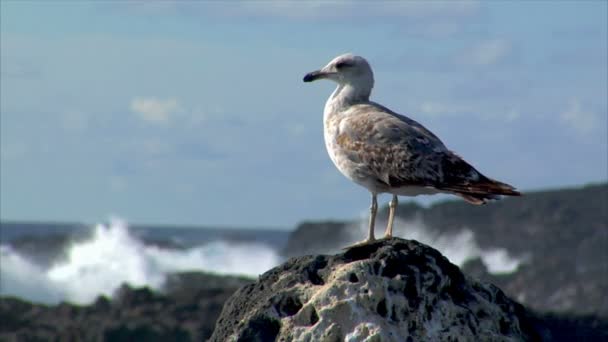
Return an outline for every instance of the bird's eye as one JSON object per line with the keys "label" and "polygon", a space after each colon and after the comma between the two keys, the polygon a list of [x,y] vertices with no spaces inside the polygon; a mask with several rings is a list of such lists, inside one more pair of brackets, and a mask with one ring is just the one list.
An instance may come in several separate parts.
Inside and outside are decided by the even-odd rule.
{"label": "bird's eye", "polygon": [[336,63],[335,67],[337,68],[335,69],[340,69],[351,66],[353,65],[347,62],[341,61],[343,62],[340,62]]}

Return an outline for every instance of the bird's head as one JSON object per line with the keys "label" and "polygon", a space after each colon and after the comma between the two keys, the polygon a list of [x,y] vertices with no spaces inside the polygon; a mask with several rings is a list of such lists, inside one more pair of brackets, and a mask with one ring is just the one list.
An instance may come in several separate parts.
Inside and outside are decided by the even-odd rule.
{"label": "bird's head", "polygon": [[311,82],[320,79],[328,79],[342,85],[347,84],[355,87],[368,88],[371,90],[374,81],[372,69],[367,61],[362,57],[348,53],[339,56],[330,61],[326,66],[319,70],[311,72],[305,75],[303,79],[304,82]]}

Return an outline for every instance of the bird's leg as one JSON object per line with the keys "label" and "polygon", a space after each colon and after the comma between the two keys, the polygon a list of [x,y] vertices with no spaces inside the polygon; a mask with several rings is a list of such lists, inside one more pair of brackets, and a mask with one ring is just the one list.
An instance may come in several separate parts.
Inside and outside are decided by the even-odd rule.
{"label": "bird's leg", "polygon": [[387,227],[384,236],[385,239],[390,239],[392,236],[395,211],[398,203],[398,199],[397,195],[393,195],[392,199],[389,203],[389,214]]}
{"label": "bird's leg", "polygon": [[372,193],[372,202],[370,208],[370,209],[369,232],[367,240],[363,242],[371,242],[375,240],[375,235],[374,237],[375,229],[375,221],[377,210],[377,195],[374,193]]}
{"label": "bird's leg", "polygon": [[369,232],[367,239],[346,247],[343,249],[348,249],[350,248],[363,246],[376,240],[374,235],[374,231],[375,221],[377,210],[377,195],[374,193],[372,193],[372,202],[370,208]]}

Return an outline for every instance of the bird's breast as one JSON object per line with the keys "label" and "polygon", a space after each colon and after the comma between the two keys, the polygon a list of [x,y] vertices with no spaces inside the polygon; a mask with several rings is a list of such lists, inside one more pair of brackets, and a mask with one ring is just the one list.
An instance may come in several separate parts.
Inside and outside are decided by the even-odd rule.
{"label": "bird's breast", "polygon": [[340,164],[337,158],[339,146],[338,147],[337,141],[339,133],[339,122],[335,118],[331,117],[324,120],[324,137],[326,149],[330,158],[335,165],[340,169]]}
{"label": "bird's breast", "polygon": [[368,180],[368,174],[366,165],[358,163],[350,158],[348,153],[340,146],[340,139],[344,139],[344,134],[340,130],[341,119],[338,117],[332,117],[324,120],[324,139],[328,155],[338,170],[345,176],[351,180],[366,187],[369,187],[365,184]]}

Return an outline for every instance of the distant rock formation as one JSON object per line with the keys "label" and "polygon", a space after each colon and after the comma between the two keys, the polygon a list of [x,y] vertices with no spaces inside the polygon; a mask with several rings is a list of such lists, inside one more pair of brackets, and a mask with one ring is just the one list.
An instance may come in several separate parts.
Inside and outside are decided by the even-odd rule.
{"label": "distant rock formation", "polygon": [[[523,197],[509,198],[483,206],[473,206],[463,201],[447,201],[434,204],[426,208],[411,202],[401,203],[397,209],[397,216],[403,226],[396,225],[397,233],[402,227],[406,238],[412,224],[422,224],[428,233],[445,236],[467,229],[473,232],[476,241],[482,249],[501,248],[516,256],[522,256],[527,260],[514,274],[492,275],[479,260],[473,260],[462,267],[465,273],[496,284],[509,296],[516,299],[528,307],[538,311],[552,311],[564,314],[608,316],[608,229],[608,183],[603,183],[576,188],[524,193]],[[351,240],[362,237],[355,222],[304,222],[292,233],[283,254],[290,257],[312,254],[334,253]],[[386,217],[386,207],[378,213],[379,218]],[[379,229],[385,228],[379,223]]]}
{"label": "distant rock formation", "polygon": [[467,277],[436,250],[415,241],[394,238],[359,247],[351,248],[340,254],[297,257],[267,272],[255,283],[247,285],[237,291],[226,303],[210,341],[361,341],[369,339],[375,341],[536,341],[548,337],[549,332],[539,326],[539,321],[533,317],[519,304],[506,297],[501,290],[491,284],[478,282]]}
{"label": "distant rock formation", "polygon": [[0,297],[0,341],[105,341],[109,342],[122,341],[201,341],[210,337],[225,300],[239,287],[251,282],[251,279],[231,276],[220,276],[196,272],[172,274],[168,279],[163,294],[146,288],[133,289],[125,285],[119,289],[112,299],[100,296],[92,305],[82,306],[65,303],[53,306],[34,304],[16,298]]}

